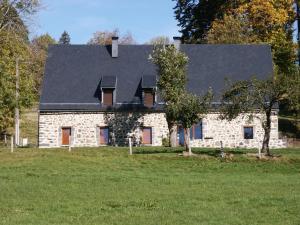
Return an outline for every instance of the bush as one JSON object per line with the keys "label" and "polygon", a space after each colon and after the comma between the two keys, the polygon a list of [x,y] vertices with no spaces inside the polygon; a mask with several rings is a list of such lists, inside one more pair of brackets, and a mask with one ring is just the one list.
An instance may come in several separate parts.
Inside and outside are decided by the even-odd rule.
{"label": "bush", "polygon": [[170,147],[171,145],[170,146],[170,141],[168,137],[167,138],[163,138],[162,141],[163,148],[164,147]]}

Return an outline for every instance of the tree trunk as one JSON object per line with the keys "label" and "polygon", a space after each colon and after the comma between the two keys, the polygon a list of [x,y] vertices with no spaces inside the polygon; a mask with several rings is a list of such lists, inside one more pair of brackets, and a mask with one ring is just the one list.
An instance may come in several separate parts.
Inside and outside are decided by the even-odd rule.
{"label": "tree trunk", "polygon": [[189,152],[190,157],[192,154],[192,152],[190,146],[190,135],[189,130],[188,128],[184,128],[184,132],[185,146],[186,151]]}
{"label": "tree trunk", "polygon": [[271,125],[271,111],[267,111],[266,114],[266,121],[264,125],[263,124],[264,132],[264,136],[263,143],[261,151],[262,153],[266,153],[269,157],[271,154],[270,155],[269,143],[270,139]]}
{"label": "tree trunk", "polygon": [[169,127],[169,138],[171,147],[176,147],[177,145],[177,126],[174,124],[170,124]]}

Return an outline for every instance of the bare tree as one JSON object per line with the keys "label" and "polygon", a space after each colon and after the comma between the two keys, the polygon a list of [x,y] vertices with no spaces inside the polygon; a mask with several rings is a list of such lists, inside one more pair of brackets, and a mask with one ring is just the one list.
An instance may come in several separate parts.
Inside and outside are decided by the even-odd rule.
{"label": "bare tree", "polygon": [[40,1],[38,0],[1,0],[0,3],[0,32],[4,30],[13,31],[24,31],[24,27],[26,27],[24,24],[29,15],[36,13],[40,5]]}
{"label": "bare tree", "polygon": [[145,44],[160,45],[167,45],[172,44],[172,41],[168,38],[170,37],[164,36],[159,36],[155,37],[151,39],[150,40],[150,41]]}
{"label": "bare tree", "polygon": [[120,35],[120,33],[118,29],[114,29],[113,31],[98,31],[94,33],[92,38],[89,40],[87,44],[94,45],[110,45],[112,42],[112,37],[116,36],[120,36],[119,43],[122,44],[136,44],[136,42],[133,37],[131,33],[131,32],[128,31],[125,35]]}

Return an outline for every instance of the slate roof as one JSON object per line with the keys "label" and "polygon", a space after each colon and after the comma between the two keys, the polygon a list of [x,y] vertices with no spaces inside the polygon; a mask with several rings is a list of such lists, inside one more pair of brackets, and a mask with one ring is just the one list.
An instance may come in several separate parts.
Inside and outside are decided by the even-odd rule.
{"label": "slate roof", "polygon": [[117,82],[116,76],[103,76],[101,82],[101,87],[104,88],[115,88],[116,86],[116,80]]}
{"label": "slate roof", "polygon": [[154,88],[158,85],[155,84],[157,83],[156,76],[154,75],[146,75],[142,77],[142,88]]}
{"label": "slate roof", "polygon": [[[72,110],[81,111],[97,111],[108,110],[100,103],[101,89],[101,80],[103,79],[105,85],[113,85],[115,76],[116,91],[115,101],[116,103],[112,109],[118,109],[139,110],[144,108],[141,104],[142,86],[147,86],[152,85],[153,79],[157,74],[155,65],[149,60],[149,56],[153,50],[153,46],[149,45],[119,45],[118,58],[111,58],[111,46],[79,45],[51,45],[49,49],[40,101],[40,110],[43,111],[61,110],[66,111]],[[189,91],[195,94],[204,94],[210,86],[215,93],[216,103],[224,87],[226,77],[234,81],[248,79],[255,75],[258,79],[263,79],[273,74],[271,51],[270,47],[266,45],[191,45],[181,44],[181,50],[189,56],[188,75],[188,82],[187,87]],[[158,110],[162,109],[163,103],[158,95],[158,103],[154,108]]]}

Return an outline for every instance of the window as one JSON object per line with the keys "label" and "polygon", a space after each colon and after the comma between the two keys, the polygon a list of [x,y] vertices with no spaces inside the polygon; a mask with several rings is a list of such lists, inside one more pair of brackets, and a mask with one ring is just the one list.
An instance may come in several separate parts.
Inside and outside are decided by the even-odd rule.
{"label": "window", "polygon": [[108,145],[109,143],[109,128],[107,127],[100,127],[100,145]]}
{"label": "window", "polygon": [[253,127],[244,127],[244,139],[253,139],[254,133],[253,135],[254,131],[253,133]]}
{"label": "window", "polygon": [[144,105],[147,107],[153,107],[155,100],[155,92],[151,89],[147,90],[144,90]]}
{"label": "window", "polygon": [[[204,138],[203,137],[202,126],[202,122],[198,122],[200,123],[193,125],[190,129],[190,140],[195,140]],[[178,144],[180,145],[184,145],[185,143],[185,139],[184,130],[182,126],[179,126],[177,130],[178,134]]]}
{"label": "window", "polygon": [[143,127],[142,130],[142,144],[149,145],[153,144],[152,143],[152,128],[150,127]]}
{"label": "window", "polygon": [[203,137],[202,132],[203,134],[202,129],[202,122],[198,122],[200,123],[194,125],[191,129],[193,129],[193,139],[202,139]]}
{"label": "window", "polygon": [[198,139],[202,139],[203,135],[202,134],[202,122],[200,122],[198,123],[193,125],[190,129],[190,139],[193,140]]}
{"label": "window", "polygon": [[106,106],[112,106],[113,104],[113,90],[115,89],[103,89],[103,97],[102,101],[103,99],[103,104]]}
{"label": "window", "polygon": [[66,127],[64,128],[62,128],[62,145],[67,146],[70,144],[71,130],[71,129],[69,126],[68,128]]}

